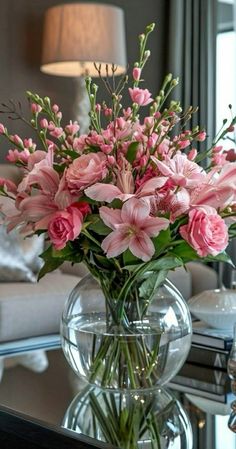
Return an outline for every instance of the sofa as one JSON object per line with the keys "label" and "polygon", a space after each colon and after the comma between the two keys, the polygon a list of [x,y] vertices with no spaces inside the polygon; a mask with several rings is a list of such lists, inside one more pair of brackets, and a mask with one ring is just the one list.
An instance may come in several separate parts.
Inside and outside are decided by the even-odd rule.
{"label": "sofa", "polygon": [[[73,266],[69,263],[64,263],[62,268],[48,274],[38,282],[16,282],[13,280],[6,282],[1,282],[0,293],[0,350],[1,344],[31,337],[56,333],[59,332],[60,319],[65,302],[70,292],[79,280],[87,271],[83,264]],[[188,263],[186,268],[178,268],[169,274],[169,278],[181,292],[186,300],[200,291],[208,289],[213,289],[217,287],[217,276],[215,271],[209,267],[198,263]],[[19,173],[16,167],[5,164],[0,164],[0,177],[9,178],[17,182],[19,179]]]}

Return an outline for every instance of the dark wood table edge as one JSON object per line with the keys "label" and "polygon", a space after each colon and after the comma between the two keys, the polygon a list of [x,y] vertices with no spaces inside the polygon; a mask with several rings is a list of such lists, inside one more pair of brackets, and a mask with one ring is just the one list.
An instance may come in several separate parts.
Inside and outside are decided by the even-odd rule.
{"label": "dark wood table edge", "polygon": [[25,447],[35,449],[41,448],[44,449],[111,449],[115,447],[109,444],[100,442],[96,440],[80,434],[49,424],[16,411],[14,411],[4,406],[0,405],[0,445],[1,449],[9,448],[10,449],[16,449]]}

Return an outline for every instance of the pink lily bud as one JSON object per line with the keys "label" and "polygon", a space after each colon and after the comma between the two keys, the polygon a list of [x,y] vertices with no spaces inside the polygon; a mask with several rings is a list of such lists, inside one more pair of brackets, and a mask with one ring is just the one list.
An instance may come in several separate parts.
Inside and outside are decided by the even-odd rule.
{"label": "pink lily bud", "polygon": [[105,116],[108,117],[112,116],[112,109],[110,108],[105,108],[104,111]]}
{"label": "pink lily bud", "polygon": [[5,134],[6,133],[6,129],[3,124],[0,123],[0,134]]}
{"label": "pink lily bud", "polygon": [[189,152],[187,156],[188,158],[188,160],[193,161],[197,155],[197,150],[194,148],[192,148]]}
{"label": "pink lily bud", "polygon": [[31,112],[34,114],[38,113],[42,111],[42,107],[39,105],[35,103],[32,103],[31,106]]}
{"label": "pink lily bud", "polygon": [[55,103],[52,107],[52,110],[55,114],[58,113],[59,109],[59,106],[56,104]]}
{"label": "pink lily bud", "polygon": [[42,128],[47,129],[48,127],[48,122],[46,118],[40,120],[40,125]]}
{"label": "pink lily bud", "polygon": [[145,124],[147,128],[151,128],[154,124],[154,119],[151,115],[151,117],[145,117],[144,121],[144,125]]}
{"label": "pink lily bud", "polygon": [[135,81],[139,81],[141,74],[141,69],[138,67],[134,67],[133,72],[132,71],[133,78]]}
{"label": "pink lily bud", "polygon": [[212,148],[212,152],[215,153],[220,153],[222,151],[223,147],[220,145],[218,146],[216,146]]}
{"label": "pink lily bud", "polygon": [[233,132],[235,128],[233,125],[232,125],[228,127],[227,130],[229,132]]}
{"label": "pink lily bud", "polygon": [[96,112],[100,112],[101,110],[101,106],[98,102],[95,107]]}
{"label": "pink lily bud", "polygon": [[23,142],[21,138],[16,134],[10,139],[15,143],[15,144],[23,147]]}
{"label": "pink lily bud", "polygon": [[139,163],[140,167],[145,167],[148,161],[148,157],[145,155],[144,155],[140,158]]}
{"label": "pink lily bud", "polygon": [[205,131],[201,131],[201,133],[200,131],[196,138],[196,140],[200,141],[201,142],[205,140],[206,138],[206,133]]}
{"label": "pink lily bud", "polygon": [[56,115],[56,116],[60,121],[62,117],[62,113],[60,110]]}
{"label": "pink lily bud", "polygon": [[110,165],[114,165],[116,161],[114,157],[115,156],[112,156],[108,155],[107,158],[108,162]]}

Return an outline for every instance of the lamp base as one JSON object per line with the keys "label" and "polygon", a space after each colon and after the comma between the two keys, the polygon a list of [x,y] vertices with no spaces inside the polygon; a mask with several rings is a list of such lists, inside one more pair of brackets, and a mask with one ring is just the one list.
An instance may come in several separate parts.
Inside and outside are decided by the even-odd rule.
{"label": "lamp base", "polygon": [[90,110],[90,103],[85,83],[85,78],[82,76],[74,79],[76,86],[75,100],[74,102],[73,115],[75,119],[76,121],[77,119],[79,126],[80,124],[80,134],[83,134],[88,133],[90,122],[89,112]]}

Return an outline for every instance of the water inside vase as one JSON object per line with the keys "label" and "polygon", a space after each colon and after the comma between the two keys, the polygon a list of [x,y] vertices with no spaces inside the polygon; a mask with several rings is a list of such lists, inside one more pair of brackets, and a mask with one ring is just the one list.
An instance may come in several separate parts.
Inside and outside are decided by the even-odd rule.
{"label": "water inside vase", "polygon": [[120,331],[113,326],[112,331],[108,331],[104,313],[92,313],[76,316],[66,322],[62,320],[61,332],[63,349],[67,359],[78,376],[84,378],[92,384],[105,388],[137,389],[144,388],[151,388],[158,385],[162,385],[169,381],[180,368],[188,354],[191,338],[188,327],[179,329],[172,326],[167,332],[163,332],[162,327],[157,325],[156,319],[150,315],[141,322],[136,322],[127,330]]}

